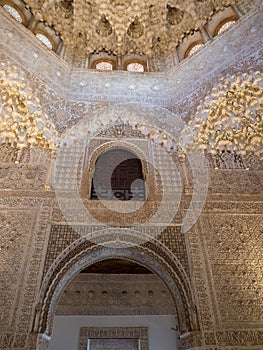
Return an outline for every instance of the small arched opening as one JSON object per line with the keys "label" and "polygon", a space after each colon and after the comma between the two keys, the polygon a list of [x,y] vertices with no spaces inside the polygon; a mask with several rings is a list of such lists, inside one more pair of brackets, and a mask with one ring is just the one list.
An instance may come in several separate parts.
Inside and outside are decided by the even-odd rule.
{"label": "small arched opening", "polygon": [[145,182],[141,160],[133,153],[127,150],[118,148],[119,149],[110,149],[99,156],[95,164],[95,169],[92,181],[90,199],[95,200],[99,199],[106,200],[120,200],[124,201],[129,200],[139,200],[144,201],[146,197],[145,190]]}
{"label": "small arched opening", "polygon": [[8,5],[10,4],[4,4],[3,7],[11,16],[12,17],[17,21],[20,23],[23,23],[23,16],[21,12],[20,13],[19,9],[18,9],[13,6]]}
{"label": "small arched opening", "polygon": [[142,73],[146,71],[146,66],[143,62],[131,61],[126,64],[126,70],[129,72],[133,72]]}
{"label": "small arched opening", "polygon": [[186,51],[184,57],[185,58],[186,58],[193,55],[198,52],[198,51],[204,47],[204,46],[203,42],[199,41],[192,43]]}
{"label": "small arched opening", "polygon": [[108,60],[99,60],[94,63],[94,67],[96,70],[105,71],[111,71],[116,68],[115,67],[113,62]]}
{"label": "small arched opening", "polygon": [[215,36],[221,34],[225,32],[231,27],[235,24],[237,19],[235,17],[232,17],[225,19],[222,21],[220,23],[216,28],[213,34],[213,36]]}

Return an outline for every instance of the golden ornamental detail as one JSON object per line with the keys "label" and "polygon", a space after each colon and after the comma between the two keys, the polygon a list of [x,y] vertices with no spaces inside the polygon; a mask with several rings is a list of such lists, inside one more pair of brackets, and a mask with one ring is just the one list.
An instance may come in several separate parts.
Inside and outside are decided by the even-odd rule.
{"label": "golden ornamental detail", "polygon": [[242,155],[251,154],[262,155],[263,151],[263,125],[262,114],[263,100],[262,73],[251,71],[248,73],[229,76],[220,79],[218,83],[205,98],[198,107],[195,116],[189,123],[189,127],[183,133],[185,148],[190,151],[197,143],[202,150],[214,155],[224,151],[230,151]]}
{"label": "golden ornamental detail", "polygon": [[9,145],[14,148],[18,149],[18,158],[23,149],[38,146],[49,150],[53,156],[56,149],[57,137],[57,133],[54,125],[43,112],[38,99],[33,96],[33,92],[31,88],[27,86],[27,80],[18,67],[1,62],[0,67],[0,143]]}

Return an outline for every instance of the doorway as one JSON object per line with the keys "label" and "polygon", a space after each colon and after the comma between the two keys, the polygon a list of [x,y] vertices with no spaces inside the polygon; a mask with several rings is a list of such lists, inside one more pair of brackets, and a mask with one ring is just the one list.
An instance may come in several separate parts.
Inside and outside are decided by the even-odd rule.
{"label": "doorway", "polygon": [[177,332],[178,324],[175,304],[169,290],[159,277],[147,268],[131,260],[118,258],[113,258],[100,261],[85,268],[73,278],[63,291],[56,309],[53,332],[48,350],[55,350],[59,349],[68,350],[76,349],[81,350],[117,350],[121,349],[132,350],[175,350],[177,346]]}

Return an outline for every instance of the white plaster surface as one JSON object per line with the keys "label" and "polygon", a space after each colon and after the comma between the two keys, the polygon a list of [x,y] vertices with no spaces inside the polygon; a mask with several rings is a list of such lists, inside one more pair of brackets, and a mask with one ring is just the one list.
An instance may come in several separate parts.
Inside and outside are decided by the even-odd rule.
{"label": "white plaster surface", "polygon": [[52,338],[48,350],[77,350],[78,348],[79,333],[80,327],[148,327],[149,345],[149,350],[176,350],[177,333],[170,328],[176,328],[176,319],[173,315],[151,316],[145,316],[56,316],[55,318]]}

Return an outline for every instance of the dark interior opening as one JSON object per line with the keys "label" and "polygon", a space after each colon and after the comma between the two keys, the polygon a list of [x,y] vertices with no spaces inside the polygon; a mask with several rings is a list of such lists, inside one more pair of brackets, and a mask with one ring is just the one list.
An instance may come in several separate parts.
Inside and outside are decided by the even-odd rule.
{"label": "dark interior opening", "polygon": [[113,149],[115,150],[110,150],[101,155],[96,162],[94,175],[92,180],[91,199],[98,200],[96,199],[111,200],[145,200],[145,186],[142,169],[142,162],[134,154],[126,150],[120,149]]}

